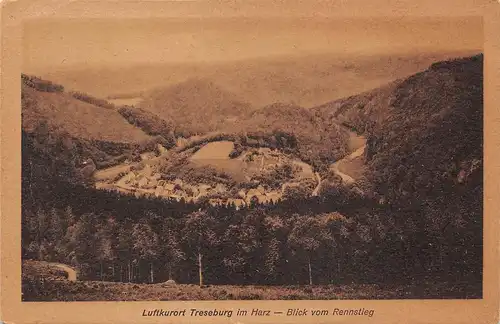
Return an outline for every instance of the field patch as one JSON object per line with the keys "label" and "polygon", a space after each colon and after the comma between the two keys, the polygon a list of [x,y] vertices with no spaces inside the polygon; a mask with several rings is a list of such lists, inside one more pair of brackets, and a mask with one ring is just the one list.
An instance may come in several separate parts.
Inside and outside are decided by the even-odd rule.
{"label": "field patch", "polygon": [[224,160],[228,160],[230,154],[234,147],[234,143],[230,141],[218,141],[216,142],[211,142],[205,145],[192,156],[191,159],[192,161],[209,160],[218,160],[216,159]]}

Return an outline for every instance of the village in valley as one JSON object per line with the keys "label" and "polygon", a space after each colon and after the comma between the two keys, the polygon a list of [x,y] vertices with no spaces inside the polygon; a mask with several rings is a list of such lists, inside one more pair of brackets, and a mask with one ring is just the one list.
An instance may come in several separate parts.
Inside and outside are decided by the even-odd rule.
{"label": "village in valley", "polygon": [[[233,148],[233,143],[227,146],[228,142],[211,142],[200,149],[190,157],[190,162],[200,168],[215,164],[219,164],[223,161],[234,164],[228,171],[235,170],[234,165],[241,166],[240,172],[244,173],[244,182],[250,184],[248,188],[237,186],[230,187],[226,184],[214,181],[210,183],[188,181],[178,178],[173,175],[169,177],[161,172],[160,167],[163,159],[168,159],[169,151],[160,144],[157,145],[157,152],[145,152],[140,155],[142,161],[135,163],[127,160],[124,164],[107,169],[97,171],[94,176],[96,180],[96,188],[128,193],[133,193],[137,196],[151,196],[188,202],[198,202],[204,198],[212,205],[233,205],[237,208],[249,206],[254,202],[262,204],[278,203],[283,197],[288,188],[304,187],[311,195],[320,184],[310,165],[287,156],[278,151],[267,148],[260,148],[247,151],[235,159],[230,159],[229,154]],[[273,187],[261,183],[254,175],[267,174],[286,165],[292,169],[289,181]],[[225,154],[221,154],[216,146],[226,146]]]}

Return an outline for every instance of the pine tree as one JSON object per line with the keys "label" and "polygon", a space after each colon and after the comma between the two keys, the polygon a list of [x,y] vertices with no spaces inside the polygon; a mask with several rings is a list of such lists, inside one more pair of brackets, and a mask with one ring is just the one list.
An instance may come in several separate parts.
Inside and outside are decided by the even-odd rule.
{"label": "pine tree", "polygon": [[162,226],[162,234],[161,238],[163,250],[162,249],[163,258],[168,264],[168,279],[172,281],[172,272],[175,267],[179,264],[179,262],[185,259],[185,255],[181,248],[178,235],[176,228],[175,220],[168,217],[164,219]]}
{"label": "pine tree", "polygon": [[100,265],[100,278],[102,282],[104,279],[105,264],[108,262],[114,262],[116,256],[112,244],[111,229],[108,224],[104,224],[104,226],[100,226],[99,230],[97,232],[97,236],[96,238],[97,242],[97,246],[96,255]]}
{"label": "pine tree", "polygon": [[48,239],[52,242],[52,246],[53,250],[51,254],[53,254],[55,260],[62,262],[64,262],[64,258],[66,253],[66,247],[64,238],[66,233],[67,225],[66,221],[64,218],[63,214],[58,211],[54,208],[52,208],[50,213],[48,235]]}
{"label": "pine tree", "polygon": [[202,262],[204,253],[207,253],[211,248],[215,247],[219,240],[215,231],[216,222],[214,218],[205,211],[200,210],[190,214],[186,217],[185,226],[183,230],[183,237],[189,248],[197,254],[199,278],[199,285],[203,287],[203,266]]}
{"label": "pine tree", "polygon": [[[131,282],[133,277],[132,274],[133,243],[133,239],[131,235],[130,236],[131,229],[129,226],[128,222],[123,222],[118,230],[117,247],[117,257],[119,260],[121,269],[120,270],[120,281],[124,281]],[[123,275],[124,271],[126,274],[125,280],[123,279]]]}
{"label": "pine tree", "polygon": [[96,224],[95,219],[95,215],[91,213],[84,213],[71,230],[71,236],[69,237],[70,245],[73,249],[74,253],[73,260],[80,269],[82,274],[85,276],[91,276],[92,274],[88,272],[96,261],[96,245],[95,243],[96,239],[95,230]]}
{"label": "pine tree", "polygon": [[154,259],[158,254],[158,237],[156,233],[152,230],[149,224],[145,223],[138,223],[133,226],[132,237],[133,235],[134,241],[133,248],[140,257],[140,259],[144,260],[149,261],[150,269],[150,282],[153,283],[154,281],[154,264],[153,266]]}
{"label": "pine tree", "polygon": [[312,266],[312,260],[318,250],[323,246],[327,244],[330,245],[334,242],[334,239],[328,228],[326,223],[318,217],[310,216],[300,216],[296,215],[293,219],[294,224],[292,227],[288,237],[288,243],[292,249],[299,258],[305,258],[308,264],[309,284],[313,285]]}

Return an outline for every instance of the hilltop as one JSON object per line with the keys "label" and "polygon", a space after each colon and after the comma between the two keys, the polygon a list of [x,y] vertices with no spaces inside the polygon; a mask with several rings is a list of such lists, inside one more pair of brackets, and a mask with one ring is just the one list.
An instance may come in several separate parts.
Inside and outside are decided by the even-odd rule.
{"label": "hilltop", "polygon": [[152,91],[148,97],[138,104],[140,108],[154,113],[164,119],[172,121],[180,131],[188,135],[201,134],[217,130],[229,123],[234,122],[241,115],[252,109],[250,105],[244,102],[234,94],[222,88],[211,81],[206,79],[196,79],[194,78],[169,87]]}
{"label": "hilltop", "polygon": [[40,120],[46,120],[51,129],[61,129],[68,133],[70,136],[90,140],[94,140],[123,143],[135,143],[146,140],[150,137],[139,129],[130,125],[116,110],[104,108],[78,99],[71,94],[63,91],[43,91],[40,87],[35,88],[33,84],[28,81],[28,77],[24,77],[22,87],[22,117],[23,129],[29,132],[36,128]]}
{"label": "hilltop", "polygon": [[119,99],[115,102],[136,105],[142,98],[147,98],[152,90],[172,86],[193,79],[208,79],[239,98],[255,107],[261,107],[278,102],[300,105],[307,108],[317,106],[333,100],[350,96],[379,87],[395,79],[407,77],[424,69],[432,63],[449,58],[467,55],[459,52],[444,52],[442,53],[425,53],[386,55],[352,56],[330,53],[301,56],[282,56],[250,59],[238,61],[185,63],[142,64],[113,67],[84,67],[76,66],[60,71],[55,67],[49,71],[39,71],[44,78],[63,84],[69,88],[88,93],[100,98]]}
{"label": "hilltop", "polygon": [[318,106],[311,109],[313,113],[324,121],[328,125],[336,125],[340,123],[354,131],[360,134],[365,134],[370,132],[374,125],[382,123],[390,115],[392,102],[394,97],[394,93],[397,87],[402,83],[404,79],[393,81],[378,88],[369,90],[359,94],[336,100]]}

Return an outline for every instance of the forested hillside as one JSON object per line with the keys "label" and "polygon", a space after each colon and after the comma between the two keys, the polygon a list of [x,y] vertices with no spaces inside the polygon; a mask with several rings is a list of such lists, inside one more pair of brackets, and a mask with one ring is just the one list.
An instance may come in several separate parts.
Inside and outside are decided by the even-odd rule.
{"label": "forested hillside", "polygon": [[408,227],[408,231],[418,233],[408,248],[416,248],[436,256],[442,266],[450,269],[445,259],[453,255],[458,256],[457,246],[463,246],[463,263],[468,265],[470,273],[480,274],[482,267],[479,261],[482,255],[483,119],[483,54],[477,56],[434,63],[427,69],[408,78],[391,83],[384,87],[324,105],[315,109],[315,113],[330,122],[341,122],[367,137],[367,146],[365,152],[366,182],[371,187],[367,192],[380,203],[396,210],[400,221]]}
{"label": "forested hillside", "polygon": [[340,125],[327,125],[307,109],[299,106],[279,103],[276,103],[259,109],[244,117],[240,122],[236,123],[235,131],[242,134],[258,135],[268,137],[274,133],[282,133],[291,135],[296,143],[293,146],[296,155],[306,162],[319,169],[324,168],[328,165],[345,156],[347,152],[348,134]]}
{"label": "forested hillside", "polygon": [[185,137],[215,131],[236,120],[243,114],[248,112],[252,109],[251,105],[245,102],[234,94],[222,88],[211,81],[206,79],[190,79],[167,88],[154,90],[145,100],[139,103],[139,107],[150,112],[154,113],[163,119],[172,121]]}

